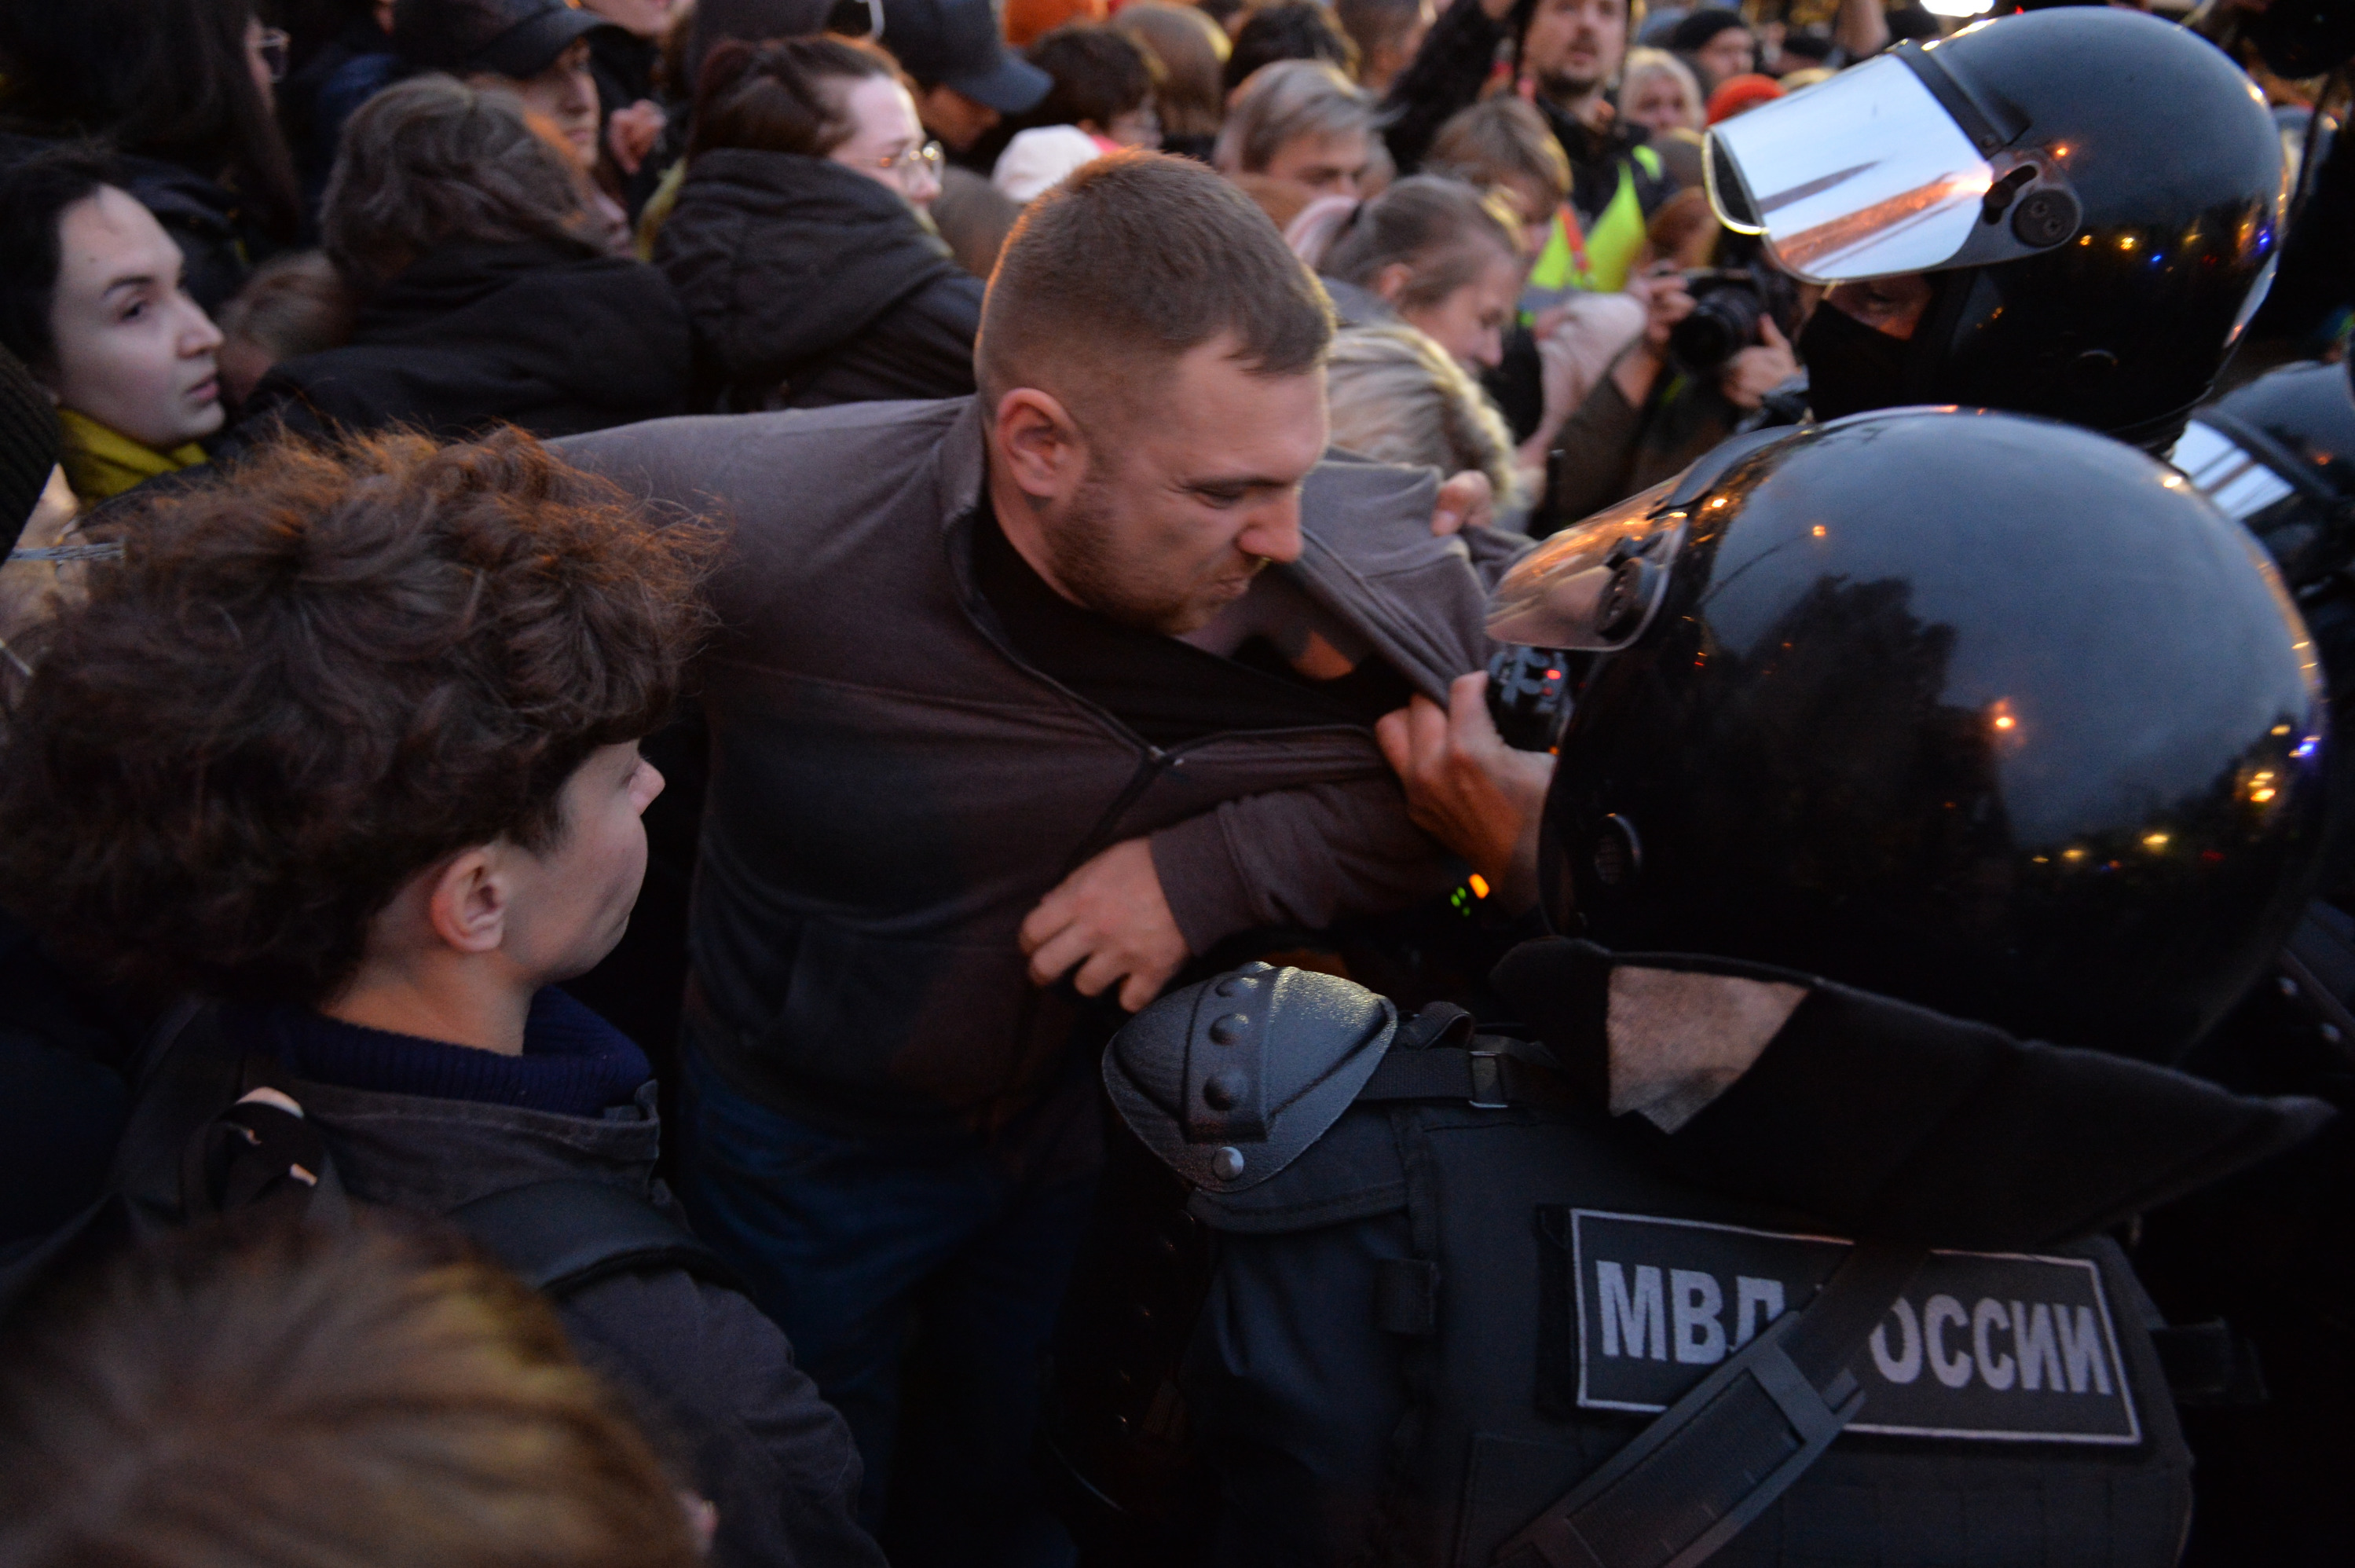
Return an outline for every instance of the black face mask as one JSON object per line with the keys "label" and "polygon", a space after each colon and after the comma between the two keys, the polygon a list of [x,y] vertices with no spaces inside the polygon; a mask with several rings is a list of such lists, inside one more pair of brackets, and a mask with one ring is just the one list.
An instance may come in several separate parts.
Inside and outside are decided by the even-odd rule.
{"label": "black face mask", "polygon": [[1817,304],[1795,345],[1808,371],[1810,408],[1817,420],[1828,421],[1867,411],[1899,406],[1907,401],[1902,391],[1909,342],[1864,325],[1827,302]]}

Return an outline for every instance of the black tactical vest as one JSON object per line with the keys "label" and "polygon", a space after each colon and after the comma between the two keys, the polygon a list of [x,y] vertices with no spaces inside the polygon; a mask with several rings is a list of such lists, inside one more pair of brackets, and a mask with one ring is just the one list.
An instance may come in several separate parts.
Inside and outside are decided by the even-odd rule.
{"label": "black tactical vest", "polygon": [[[1131,1531],[1096,1536],[1101,1559],[1290,1563],[1359,1562],[1476,1568],[1778,1314],[1803,1308],[1849,1248],[1806,1217],[1663,1175],[1649,1125],[1608,1116],[1530,1062],[1543,1051],[1421,1020],[1395,1027],[1384,1004],[1348,1015],[1337,992],[1324,1010],[1338,1045],[1293,1080],[1212,1094],[1255,1115],[1272,1158],[1284,1158],[1285,1112],[1337,1093],[1354,1097],[1377,1061],[1421,1050],[1446,1098],[1355,1100],[1273,1176],[1220,1192],[1220,1154],[1252,1159],[1263,1145],[1178,1147],[1139,1107],[1193,1087],[1226,1058],[1203,1029],[1156,1087],[1134,1053],[1106,1072],[1125,1118],[1164,1161],[1126,1142],[1060,1348],[1049,1439],[1077,1494],[1119,1508]],[[2116,1246],[2102,1240],[2031,1255],[1934,1253],[1850,1366],[1867,1395],[1857,1421],[1781,1499],[1710,1561],[1718,1565],[2172,1564],[2189,1521],[2190,1464],[2147,1330],[2146,1300]]]}

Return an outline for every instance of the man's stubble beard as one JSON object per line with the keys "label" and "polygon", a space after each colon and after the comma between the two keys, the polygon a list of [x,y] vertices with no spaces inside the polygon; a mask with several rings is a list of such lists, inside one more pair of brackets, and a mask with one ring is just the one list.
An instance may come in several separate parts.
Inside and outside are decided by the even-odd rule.
{"label": "man's stubble beard", "polygon": [[[1204,601],[1190,591],[1199,585],[1154,583],[1116,558],[1112,542],[1115,508],[1110,495],[1111,486],[1100,475],[1091,475],[1075,496],[1066,515],[1040,530],[1055,577],[1082,605],[1108,618],[1139,630],[1174,636],[1199,629],[1224,608],[1229,600]],[[1249,570],[1254,575],[1266,562],[1254,558]]]}

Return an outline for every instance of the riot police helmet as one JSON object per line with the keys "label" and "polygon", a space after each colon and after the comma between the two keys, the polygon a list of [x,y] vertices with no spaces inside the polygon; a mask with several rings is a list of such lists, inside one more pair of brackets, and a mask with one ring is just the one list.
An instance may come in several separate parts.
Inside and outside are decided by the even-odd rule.
{"label": "riot police helmet", "polygon": [[2261,92],[2224,54],[2194,33],[2136,11],[2074,6],[1985,21],[1940,42],[1907,45],[1712,129],[1704,163],[1711,205],[1730,229],[1754,235],[1786,271],[1828,286],[1920,274],[1929,289],[1917,323],[1902,341],[1819,306],[1805,335],[1815,411],[1823,418],[1900,404],[1951,403],[2047,414],[2163,451],[2203,395],[2269,283],[2287,200],[2283,149]]}
{"label": "riot police helmet", "polygon": [[2304,903],[2320,848],[2326,720],[2310,638],[2272,566],[2254,541],[2176,471],[2128,446],[2058,422],[1997,413],[1907,408],[1732,442],[1677,477],[1546,541],[1498,584],[1488,629],[1499,640],[1600,654],[1562,732],[1541,838],[1540,882],[1553,925],[1621,951],[1708,955],[1814,974],[2031,1037],[2162,1061],[2177,1058],[2259,976]]}
{"label": "riot police helmet", "polygon": [[2172,453],[2172,460],[2218,507],[2244,525],[2264,544],[2294,592],[2323,584],[2355,562],[2355,392],[2347,365],[2300,364],[2275,370],[2196,411]]}

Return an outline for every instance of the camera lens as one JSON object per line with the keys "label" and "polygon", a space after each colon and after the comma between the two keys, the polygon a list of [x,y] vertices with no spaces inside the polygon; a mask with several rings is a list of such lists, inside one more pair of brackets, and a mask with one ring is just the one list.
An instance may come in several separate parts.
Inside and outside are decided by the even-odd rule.
{"label": "camera lens", "polygon": [[1713,372],[1742,349],[1758,342],[1759,325],[1765,304],[1753,284],[1742,282],[1723,283],[1697,298],[1693,311],[1671,330],[1668,344],[1670,354],[1681,368],[1696,375]]}

